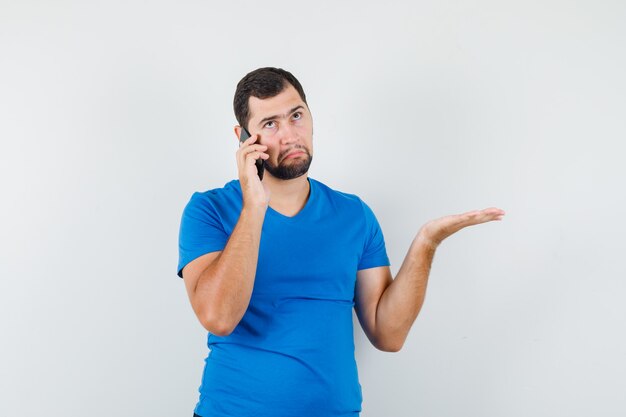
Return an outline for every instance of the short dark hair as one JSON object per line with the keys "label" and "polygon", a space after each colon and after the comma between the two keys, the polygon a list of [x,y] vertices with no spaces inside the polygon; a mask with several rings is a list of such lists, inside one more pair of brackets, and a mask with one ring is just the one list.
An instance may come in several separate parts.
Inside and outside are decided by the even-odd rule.
{"label": "short dark hair", "polygon": [[280,93],[290,84],[294,87],[307,106],[306,97],[300,82],[289,72],[281,68],[267,67],[263,67],[255,70],[247,74],[241,79],[237,85],[233,103],[235,116],[239,125],[247,129],[250,116],[249,101],[249,97],[253,96],[262,99],[273,97]]}

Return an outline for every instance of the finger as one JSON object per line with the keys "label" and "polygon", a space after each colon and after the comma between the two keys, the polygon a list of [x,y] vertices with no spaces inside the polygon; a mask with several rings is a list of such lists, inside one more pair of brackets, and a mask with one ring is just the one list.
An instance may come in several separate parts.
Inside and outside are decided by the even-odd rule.
{"label": "finger", "polygon": [[254,151],[246,155],[246,161],[247,161],[251,160],[254,164],[258,159],[268,159],[269,155],[263,152],[258,151]]}
{"label": "finger", "polygon": [[243,161],[247,160],[247,159],[251,154],[253,158],[254,159],[258,159],[258,155],[261,154],[270,156],[264,152],[263,153],[264,149],[259,149],[257,150],[253,149],[247,150],[246,148],[246,152],[242,152],[241,157]]}
{"label": "finger", "polygon": [[501,209],[495,207],[491,207],[483,210],[482,211],[486,213],[493,214],[504,215],[505,213],[505,211]]}
{"label": "finger", "polygon": [[503,210],[495,208],[489,212],[489,216],[490,220],[498,220],[496,221],[502,220],[506,213]]}
{"label": "finger", "polygon": [[248,146],[243,147],[238,151],[242,153],[243,154],[245,154],[254,151],[263,151],[267,149],[266,145],[257,144],[253,144]]}
{"label": "finger", "polygon": [[503,214],[499,211],[479,210],[481,211],[474,211],[466,213],[459,218],[455,223],[460,226],[464,227],[483,223],[502,218]]}
{"label": "finger", "polygon": [[258,134],[254,134],[249,137],[249,138],[242,142],[240,142],[240,147],[251,145],[253,143],[258,139],[259,135]]}
{"label": "finger", "polygon": [[481,210],[477,210],[465,213],[464,219],[469,221],[476,222],[481,222],[490,221],[496,219],[505,215],[505,212],[498,208],[493,207]]}
{"label": "finger", "polygon": [[257,144],[253,145],[247,146],[240,148],[237,152],[237,157],[241,164],[246,158],[248,154],[255,152],[262,152],[266,150],[268,146]]}

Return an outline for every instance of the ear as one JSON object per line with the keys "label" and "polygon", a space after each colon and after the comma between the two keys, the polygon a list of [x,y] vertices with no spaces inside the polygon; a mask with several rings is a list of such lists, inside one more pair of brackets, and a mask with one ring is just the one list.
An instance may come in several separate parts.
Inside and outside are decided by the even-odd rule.
{"label": "ear", "polygon": [[238,125],[236,125],[235,127],[234,125],[234,130],[236,137],[236,138],[239,143],[239,139],[241,135],[242,131],[242,127]]}

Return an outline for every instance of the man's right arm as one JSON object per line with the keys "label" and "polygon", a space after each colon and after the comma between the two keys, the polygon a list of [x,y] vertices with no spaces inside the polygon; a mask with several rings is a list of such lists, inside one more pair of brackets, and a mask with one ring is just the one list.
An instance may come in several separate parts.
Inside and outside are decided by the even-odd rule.
{"label": "man's right arm", "polygon": [[[259,159],[266,159],[270,156],[264,152],[268,147],[257,143],[258,135],[253,135],[241,144],[236,154],[240,184],[242,189],[243,207],[236,225],[223,250],[205,254],[188,263],[182,272],[191,305],[201,324],[210,332],[219,336],[226,336],[231,333],[241,320],[249,305],[254,284],[260,243],[261,231],[269,201],[269,191],[260,181],[255,163]],[[236,130],[237,137],[241,134]]]}
{"label": "man's right arm", "polygon": [[225,336],[231,333],[240,321],[248,307],[252,293],[257,264],[261,231],[265,213],[264,209],[254,208],[250,209],[244,208],[236,225],[223,251],[213,252],[204,255],[192,261],[183,268],[183,275],[188,295],[193,309],[201,324],[210,332],[219,336]]}

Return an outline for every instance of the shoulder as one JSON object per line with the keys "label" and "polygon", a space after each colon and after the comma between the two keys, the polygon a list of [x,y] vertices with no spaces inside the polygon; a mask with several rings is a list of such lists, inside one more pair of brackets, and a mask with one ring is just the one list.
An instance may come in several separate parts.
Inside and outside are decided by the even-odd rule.
{"label": "shoulder", "polygon": [[342,208],[346,208],[363,212],[367,215],[371,210],[361,198],[355,194],[345,192],[334,189],[319,181],[309,178],[313,186],[315,186],[315,190],[321,194],[333,204]]}
{"label": "shoulder", "polygon": [[211,189],[204,191],[197,191],[193,193],[190,199],[190,203],[193,202],[198,204],[207,203],[218,203],[227,200],[241,198],[241,188],[238,180],[232,180],[224,185],[223,187]]}
{"label": "shoulder", "polygon": [[348,193],[334,189],[320,181],[316,180],[312,178],[309,178],[311,185],[314,186],[315,190],[327,197],[336,200],[341,201],[343,200],[349,202],[358,202],[361,200],[357,195]]}
{"label": "shoulder", "polygon": [[241,204],[242,198],[240,185],[238,180],[232,180],[224,185],[223,187],[211,189],[204,191],[197,191],[192,194],[185,208],[185,211],[194,210],[200,210],[204,211],[209,210],[213,211],[235,206]]}

